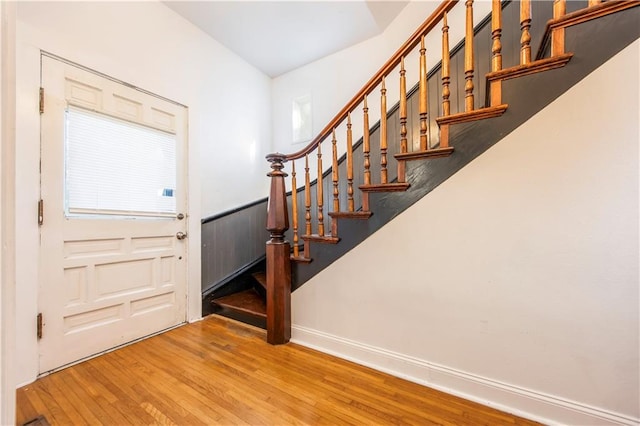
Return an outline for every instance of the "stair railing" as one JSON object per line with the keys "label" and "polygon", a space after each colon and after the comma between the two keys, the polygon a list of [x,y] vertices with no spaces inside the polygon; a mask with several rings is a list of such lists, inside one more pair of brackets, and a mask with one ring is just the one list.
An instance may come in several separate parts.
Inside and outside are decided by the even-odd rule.
{"label": "stair railing", "polygon": [[[343,217],[368,217],[368,207],[364,201],[362,210],[356,211],[354,195],[353,143],[351,113],[378,85],[382,84],[382,111],[386,111],[386,100],[383,80],[402,62],[401,81],[404,82],[404,59],[442,19],[456,4],[458,0],[445,0],[382,67],[305,148],[295,153],[288,155],[277,153],[268,155],[267,159],[271,164],[271,172],[267,175],[272,179],[268,205],[267,229],[271,235],[266,248],[267,266],[267,341],[273,344],[286,343],[290,337],[290,303],[291,269],[290,264],[291,248],[284,235],[289,228],[289,218],[286,194],[284,164],[291,161],[295,178],[295,160],[305,159],[305,187],[304,206],[305,218],[303,239],[305,246],[301,254],[298,245],[299,235],[297,198],[294,194],[293,234],[294,248],[293,258],[302,261],[310,261],[309,248],[309,241],[318,241],[337,242],[336,227],[332,226],[330,235],[326,235],[324,228],[323,212],[325,208],[322,190],[316,190],[319,226],[316,235],[312,233],[311,214],[311,194],[308,162],[310,154],[318,149],[318,178],[316,188],[322,188],[323,173],[320,149],[321,144],[327,137],[332,136],[332,178],[333,212]],[[337,142],[335,137],[336,129],[346,121],[347,205],[345,211],[340,210]],[[386,169],[387,163],[385,142],[381,140],[382,161],[381,185],[389,185]],[[403,129],[406,146],[406,85],[405,96],[400,98],[404,109]],[[406,187],[404,173],[399,162],[398,181],[402,187]],[[367,137],[366,151],[371,148]],[[370,173],[368,173],[367,183],[370,184]],[[370,171],[370,161],[366,166]],[[364,133],[368,135],[368,126]],[[295,186],[293,193],[297,193]]]}
{"label": "stair railing", "polygon": [[[334,244],[338,242],[338,219],[366,219],[370,217],[369,194],[373,192],[404,191],[410,187],[406,174],[406,161],[450,156],[455,149],[449,145],[449,129],[451,125],[482,119],[498,117],[506,111],[507,105],[502,103],[502,81],[520,76],[564,66],[573,55],[564,52],[564,29],[589,17],[637,5],[638,1],[626,2],[604,2],[590,0],[586,9],[566,15],[566,0],[553,0],[553,19],[547,23],[545,38],[535,61],[532,54],[530,29],[532,24],[530,0],[520,1],[520,64],[504,69],[502,62],[502,9],[504,2],[492,0],[490,51],[480,53],[490,55],[490,71],[486,76],[487,96],[481,95],[476,84],[485,78],[476,75],[474,49],[473,0],[465,0],[464,53],[464,69],[462,75],[452,75],[447,14],[457,4],[458,0],[445,0],[438,7],[382,67],[304,149],[289,155],[278,153],[268,155],[267,159],[271,164],[271,186],[268,204],[267,223],[270,239],[267,243],[267,341],[275,345],[289,342],[291,326],[290,320],[291,262],[311,262],[310,242]],[[440,85],[438,99],[428,97],[427,64],[425,40],[438,25],[441,29]],[[398,108],[398,122],[393,127],[387,122],[388,80],[396,69],[399,75]],[[372,144],[368,98],[377,88],[380,92],[380,102],[377,149],[372,151]],[[289,209],[287,200],[284,167],[288,161],[292,165],[292,193],[293,253],[285,235],[289,227]],[[407,64],[417,57],[418,102],[409,104],[407,100]],[[361,107],[362,142],[357,147],[359,157],[361,149],[362,167],[354,168],[355,147],[353,140],[355,112]],[[296,185],[296,161],[304,162],[304,197],[297,197],[299,190]],[[322,144],[325,140],[331,142],[331,168],[327,172],[323,169]],[[345,134],[344,161],[340,161],[336,134]],[[315,153],[317,159],[315,185],[311,185],[310,158]],[[391,141],[399,140],[395,155],[389,157]],[[325,216],[331,217],[330,233],[325,230]],[[416,134],[409,133],[408,121],[416,124]],[[332,203],[325,203],[324,193],[332,194]],[[462,84],[459,92],[455,83],[459,77]],[[299,223],[299,214],[303,212],[304,224]],[[544,58],[548,43],[550,57]],[[315,208],[311,205],[315,187]],[[372,157],[379,158],[373,168]],[[395,162],[397,167],[389,167],[389,162]],[[359,192],[353,190],[359,181]]]}

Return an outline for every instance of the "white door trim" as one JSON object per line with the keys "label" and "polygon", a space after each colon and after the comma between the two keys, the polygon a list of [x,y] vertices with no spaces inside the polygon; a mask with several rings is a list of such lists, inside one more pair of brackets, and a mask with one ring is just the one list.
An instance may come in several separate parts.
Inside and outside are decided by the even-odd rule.
{"label": "white door trim", "polygon": [[44,56],[72,66],[81,70],[89,72],[103,78],[125,86],[158,99],[181,107],[187,108],[189,107],[171,99],[162,96],[131,84],[86,66],[79,64],[47,51],[41,50],[41,56]]}
{"label": "white door trim", "polygon": [[0,129],[1,141],[0,164],[1,177],[0,192],[0,241],[2,246],[0,268],[0,326],[2,330],[0,334],[0,424],[15,424],[16,403],[14,369],[16,315],[15,310],[15,127],[16,101],[15,90],[16,66],[15,47],[16,43],[15,36],[16,7],[14,2],[0,2]]}

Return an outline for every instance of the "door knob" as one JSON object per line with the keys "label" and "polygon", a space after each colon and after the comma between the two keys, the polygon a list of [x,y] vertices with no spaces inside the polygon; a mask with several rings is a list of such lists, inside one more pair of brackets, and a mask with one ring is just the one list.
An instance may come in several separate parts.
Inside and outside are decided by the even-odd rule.
{"label": "door knob", "polygon": [[177,231],[176,237],[178,240],[182,240],[186,238],[187,236],[187,234],[183,232],[179,231],[178,233]]}

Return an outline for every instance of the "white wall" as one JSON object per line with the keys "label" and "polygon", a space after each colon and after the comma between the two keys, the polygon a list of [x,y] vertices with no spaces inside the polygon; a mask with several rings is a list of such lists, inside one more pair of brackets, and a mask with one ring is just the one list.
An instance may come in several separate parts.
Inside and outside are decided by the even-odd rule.
{"label": "white wall", "polygon": [[[303,148],[307,143],[292,144],[293,136],[291,117],[293,100],[304,95],[311,95],[313,136],[317,135],[386,62],[437,7],[441,2],[419,0],[410,2],[380,35],[321,59],[273,79],[272,87],[273,141],[275,150],[288,154]],[[464,37],[464,2],[459,2],[449,14],[450,40],[451,48]],[[429,69],[439,62],[441,55],[441,30],[438,26],[426,39],[427,65]],[[389,107],[399,100],[399,75],[396,69],[387,79],[386,84]],[[419,66],[417,51],[406,59],[407,81],[408,89],[417,82]],[[474,5],[474,20],[476,24],[491,11],[491,1],[477,1]],[[375,123],[379,118],[379,89],[369,100],[371,123]],[[354,142],[362,136],[361,107],[353,115]],[[344,132],[338,132],[338,137],[344,139]]]}
{"label": "white wall", "polygon": [[[530,120],[293,294],[293,341],[355,360],[409,379],[551,423],[583,424],[634,423],[640,422],[639,367],[639,227],[638,70],[640,42],[635,42]],[[612,75],[625,84],[610,85]]]}
{"label": "white wall", "polygon": [[263,157],[271,150],[270,105],[270,79],[159,2],[19,2],[17,9],[17,65],[18,69],[17,90],[17,162],[18,168],[17,225],[20,235],[17,248],[17,354],[16,371],[18,384],[35,380],[38,365],[35,326],[37,310],[38,261],[37,257],[39,236],[36,220],[36,206],[39,195],[39,122],[37,96],[40,79],[40,49],[44,50],[183,104],[189,108],[189,295],[189,319],[200,318],[200,219],[267,195],[268,179],[264,176],[269,169]]}

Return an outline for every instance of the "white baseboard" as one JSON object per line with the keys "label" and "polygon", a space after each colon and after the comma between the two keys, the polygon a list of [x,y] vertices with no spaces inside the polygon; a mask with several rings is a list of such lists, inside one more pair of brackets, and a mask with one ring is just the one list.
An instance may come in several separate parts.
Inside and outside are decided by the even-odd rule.
{"label": "white baseboard", "polygon": [[631,417],[584,404],[471,374],[451,368],[408,356],[300,326],[293,325],[291,342],[314,349],[426,386],[513,414],[549,425],[561,424],[572,425],[640,425],[640,419]]}

